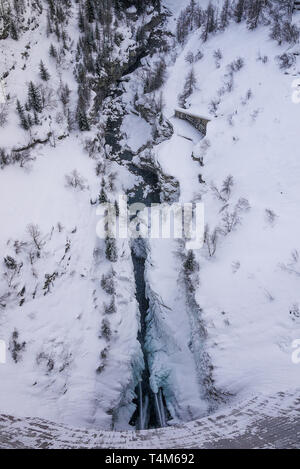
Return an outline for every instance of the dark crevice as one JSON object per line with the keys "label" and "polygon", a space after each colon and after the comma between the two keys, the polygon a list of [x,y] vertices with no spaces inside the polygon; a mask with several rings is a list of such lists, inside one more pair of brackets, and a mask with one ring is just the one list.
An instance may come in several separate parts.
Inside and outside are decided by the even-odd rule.
{"label": "dark crevice", "polygon": [[[146,341],[147,327],[147,315],[149,308],[149,302],[146,296],[145,269],[145,264],[147,257],[147,252],[144,240],[139,237],[132,242],[132,247],[131,251],[134,270],[136,289],[136,298],[138,303],[140,314],[140,328],[137,339],[140,343],[144,361],[144,368],[140,377],[139,383],[135,390],[136,397],[133,402],[136,406],[136,410],[132,416],[129,423],[139,429],[158,428],[166,425],[166,416],[169,416],[164,398],[162,388],[156,395],[152,390],[150,384],[150,372],[148,360],[148,352],[145,345]],[[142,168],[132,162],[134,155],[131,151],[120,147],[117,136],[122,122],[121,117],[116,120],[108,119],[106,129],[106,143],[110,146],[120,162],[125,163],[129,171],[142,178],[142,182],[131,189],[128,193],[128,204],[141,203],[148,207],[152,204],[160,203],[160,191],[159,178],[153,167],[153,170]],[[146,196],[145,189],[147,187]]]}

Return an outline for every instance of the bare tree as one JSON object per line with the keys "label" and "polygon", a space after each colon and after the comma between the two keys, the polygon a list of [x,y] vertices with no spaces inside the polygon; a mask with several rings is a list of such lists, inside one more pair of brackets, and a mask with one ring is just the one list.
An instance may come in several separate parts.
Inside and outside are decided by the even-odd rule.
{"label": "bare tree", "polygon": [[86,139],[85,141],[84,148],[87,152],[88,153],[90,158],[94,159],[99,148],[98,147],[98,139],[96,138],[92,139]]}
{"label": "bare tree", "polygon": [[212,233],[211,234],[210,229],[208,223],[205,227],[204,238],[204,243],[206,244],[209,256],[212,257],[215,255],[217,247],[218,240],[219,228],[218,227],[214,229]]}
{"label": "bare tree", "polygon": [[236,205],[235,206],[235,210],[237,210],[239,212],[245,212],[249,211],[251,207],[249,201],[247,199],[243,198],[239,198],[239,199]]}
{"label": "bare tree", "polygon": [[220,101],[219,99],[212,99],[209,104],[209,110],[210,114],[214,115],[215,117],[216,115]]}
{"label": "bare tree", "polygon": [[269,209],[265,209],[265,215],[266,219],[270,225],[273,225],[275,221],[277,216],[273,210]]}
{"label": "bare tree", "polygon": [[223,225],[221,230],[223,235],[225,236],[231,232],[236,229],[236,228],[241,222],[240,218],[236,209],[232,212],[226,212],[222,219]]}
{"label": "bare tree", "polygon": [[9,288],[16,288],[17,284],[13,285],[14,280],[17,278],[23,266],[23,263],[18,264],[16,260],[10,256],[8,256],[4,258],[4,262],[6,269],[6,270],[3,275],[7,282]]}
{"label": "bare tree", "polygon": [[45,243],[41,238],[41,233],[39,228],[38,225],[33,224],[29,224],[27,227],[27,231],[31,238],[33,243],[39,252],[42,249],[45,244]]}
{"label": "bare tree", "polygon": [[226,177],[226,178],[223,182],[222,188],[221,189],[221,193],[226,197],[224,198],[228,201],[230,197],[232,192],[232,188],[234,184],[234,180],[232,175],[230,175]]}
{"label": "bare tree", "polygon": [[85,190],[87,187],[85,179],[80,175],[76,169],[74,169],[71,173],[70,175],[65,175],[66,185],[71,187],[80,189],[81,190]]}
{"label": "bare tree", "polygon": [[230,175],[226,177],[226,178],[223,182],[222,186],[220,190],[217,187],[213,182],[211,185],[211,189],[216,197],[221,201],[223,202],[227,202],[230,198],[232,192],[232,188],[234,184],[233,176]]}

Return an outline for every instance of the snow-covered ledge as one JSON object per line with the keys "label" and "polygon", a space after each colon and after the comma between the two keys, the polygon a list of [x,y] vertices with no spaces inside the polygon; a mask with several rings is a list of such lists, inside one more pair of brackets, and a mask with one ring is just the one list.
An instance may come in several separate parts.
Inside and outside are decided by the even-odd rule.
{"label": "snow-covered ledge", "polygon": [[294,391],[278,393],[271,396],[259,396],[207,417],[181,425],[153,430],[133,432],[108,432],[96,430],[73,429],[61,424],[56,424],[37,418],[19,418],[0,414],[0,447],[5,449],[20,448],[52,449],[57,448],[116,448],[120,449],[129,448],[133,449],[146,448],[171,448],[175,449],[186,448],[297,448],[300,440],[300,389]]}

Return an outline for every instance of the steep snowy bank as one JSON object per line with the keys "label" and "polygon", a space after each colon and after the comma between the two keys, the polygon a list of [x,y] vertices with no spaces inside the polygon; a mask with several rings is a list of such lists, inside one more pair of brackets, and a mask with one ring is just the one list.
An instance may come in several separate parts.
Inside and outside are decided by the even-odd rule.
{"label": "steep snowy bank", "polygon": [[[298,185],[300,170],[298,154],[298,132],[299,105],[292,103],[293,81],[299,74],[299,62],[298,55],[294,66],[285,73],[279,69],[277,56],[286,51],[287,46],[278,47],[269,37],[266,28],[260,28],[254,32],[233,24],[224,33],[213,36],[205,44],[201,44],[198,30],[192,34],[174,64],[168,70],[168,80],[164,88],[167,117],[173,115],[187,70],[193,68],[197,84],[188,102],[191,110],[199,114],[207,114],[211,109],[211,101],[216,99],[217,107],[212,114],[206,138],[200,142],[193,138],[193,143],[183,140],[169,146],[163,144],[157,153],[157,159],[164,169],[179,180],[181,189],[181,201],[186,202],[201,198],[205,205],[205,217],[211,231],[218,225],[223,232],[219,232],[216,253],[211,259],[206,246],[196,255],[200,264],[200,282],[197,292],[197,299],[203,310],[203,316],[208,329],[208,351],[212,359],[217,386],[234,394],[247,394],[261,391],[268,392],[295,385],[299,379],[298,369],[291,361],[292,341],[300,335],[298,282],[299,225],[298,221],[300,199]],[[240,198],[247,199],[251,208],[238,216],[236,229],[224,236],[224,214],[233,212]],[[241,57],[245,66],[235,73],[232,91],[224,93],[222,88],[228,81],[229,65]],[[223,182],[229,175],[233,176],[232,194],[228,202],[221,200],[215,188],[221,188]],[[188,53],[196,54],[200,48],[205,56],[193,65],[187,65],[185,59]],[[193,151],[194,156],[203,159],[204,168],[190,158]],[[219,48],[222,57],[217,65],[213,54]],[[201,184],[197,177],[200,173],[205,184]]]}

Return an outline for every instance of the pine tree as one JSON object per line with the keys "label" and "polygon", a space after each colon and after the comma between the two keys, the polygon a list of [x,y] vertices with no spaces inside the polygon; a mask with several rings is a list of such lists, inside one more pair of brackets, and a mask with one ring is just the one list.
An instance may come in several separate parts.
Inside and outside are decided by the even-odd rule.
{"label": "pine tree", "polygon": [[248,28],[251,30],[255,29],[258,25],[259,20],[263,9],[264,1],[265,0],[254,0],[250,3],[248,13],[248,21],[247,19]]}
{"label": "pine tree", "polygon": [[28,128],[30,129],[33,125],[33,123],[31,115],[28,113],[27,116]]}
{"label": "pine tree", "polygon": [[196,79],[195,75],[194,70],[192,67],[186,78],[183,92],[179,97],[179,102],[180,106],[184,108],[186,105],[186,101],[192,94],[195,88],[196,84]]}
{"label": "pine tree", "polygon": [[40,92],[36,86],[34,85],[32,81],[29,83],[28,92],[28,103],[29,109],[32,109],[38,113],[42,112],[43,107],[42,104],[42,100]]}
{"label": "pine tree", "polygon": [[19,116],[20,120],[21,127],[25,130],[29,130],[29,124],[27,118],[26,118],[24,109],[19,100],[17,100],[16,108]]}
{"label": "pine tree", "polygon": [[38,115],[36,111],[34,111],[34,123],[35,125],[39,125],[40,123],[39,118],[38,120]]}
{"label": "pine tree", "polygon": [[66,84],[62,84],[60,94],[60,98],[62,103],[64,107],[68,105],[69,103],[70,98],[70,94],[71,92],[69,87],[67,83]]}
{"label": "pine tree", "polygon": [[235,7],[234,12],[235,21],[238,23],[240,23],[242,20],[244,14],[245,8],[245,0],[238,0],[238,1]]}
{"label": "pine tree", "polygon": [[116,262],[118,257],[117,254],[116,242],[114,238],[107,237],[105,240],[106,248],[105,252],[106,254],[106,258],[111,262]]}
{"label": "pine tree", "polygon": [[119,205],[117,201],[118,200],[115,200],[114,205],[115,209],[116,217],[119,217],[120,213]]}
{"label": "pine tree", "polygon": [[95,19],[95,14],[93,5],[91,0],[86,0],[85,10],[86,18],[89,23],[93,23]]}
{"label": "pine tree", "polygon": [[220,28],[221,30],[225,30],[228,25],[229,21],[230,8],[229,1],[230,0],[225,0],[221,13],[220,24]]}
{"label": "pine tree", "polygon": [[51,44],[49,50],[49,55],[54,58],[57,58],[57,52],[53,44]]}
{"label": "pine tree", "polygon": [[82,33],[84,32],[85,28],[84,20],[84,16],[81,8],[80,8],[78,16],[78,25],[79,29],[81,32]]}
{"label": "pine tree", "polygon": [[75,120],[73,114],[70,110],[69,107],[66,112],[67,122],[68,127],[68,131],[71,132],[75,127]]}
{"label": "pine tree", "polygon": [[205,22],[203,31],[202,35],[202,39],[205,43],[207,41],[208,37],[209,34],[215,31],[216,27],[215,12],[215,10],[211,2],[210,2],[205,12]]}
{"label": "pine tree", "polygon": [[77,112],[77,121],[80,131],[89,131],[90,129],[90,127],[86,113],[87,112],[83,109],[78,109]]}
{"label": "pine tree", "polygon": [[270,35],[271,39],[275,40],[277,41],[280,46],[282,42],[282,30],[281,25],[278,19],[276,18],[271,29]]}
{"label": "pine tree", "polygon": [[11,21],[10,26],[10,34],[12,38],[12,39],[17,41],[19,38],[17,29],[15,24],[14,21]]}
{"label": "pine tree", "polygon": [[99,204],[103,204],[108,202],[108,199],[104,188],[105,184],[104,178],[103,180],[102,178],[101,189],[99,196]]}
{"label": "pine tree", "polygon": [[55,21],[55,30],[54,30],[58,41],[60,41],[61,34],[58,21]]}
{"label": "pine tree", "polygon": [[50,79],[50,75],[44,64],[42,60],[41,61],[39,66],[40,70],[40,76],[42,80],[47,81]]}
{"label": "pine tree", "polygon": [[47,15],[47,27],[46,32],[48,38],[53,32],[51,19],[49,13]]}
{"label": "pine tree", "polygon": [[183,266],[184,266],[184,270],[187,275],[191,274],[192,273],[196,270],[197,266],[197,264],[194,252],[191,250],[189,250]]}
{"label": "pine tree", "polygon": [[97,22],[95,29],[95,37],[97,41],[100,41],[101,36],[100,35],[100,31],[98,23]]}

